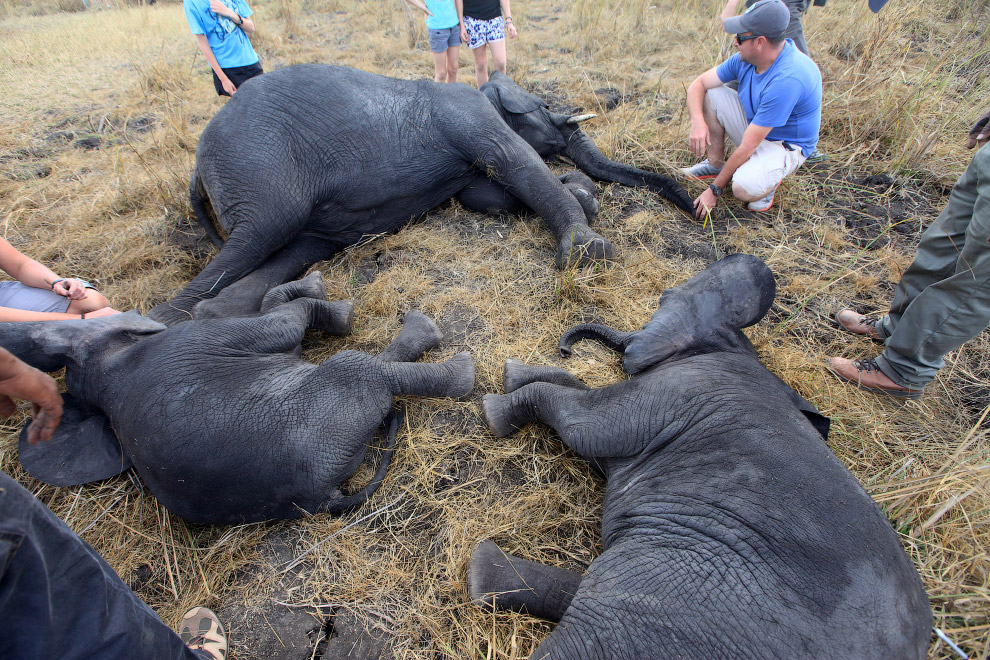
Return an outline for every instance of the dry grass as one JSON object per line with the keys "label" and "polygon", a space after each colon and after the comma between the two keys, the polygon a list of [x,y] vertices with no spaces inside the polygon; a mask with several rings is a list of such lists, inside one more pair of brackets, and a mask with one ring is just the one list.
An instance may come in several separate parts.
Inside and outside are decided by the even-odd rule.
{"label": "dry grass", "polygon": [[[987,105],[987,0],[894,1],[876,18],[859,1],[809,10],[806,34],[827,82],[823,148],[833,157],[823,169],[803,170],[782,187],[773,213],[755,218],[730,201],[706,225],[692,223],[646,193],[605,185],[599,230],[617,245],[619,260],[607,268],[559,273],[552,268],[553,242],[537,218],[488,218],[448,203],[420,223],[321,263],[331,296],[357,300],[354,335],[306,343],[312,361],[345,347],[379,351],[396,332],[402,312],[417,307],[441,321],[447,341],[426,359],[439,360],[469,346],[479,366],[475,394],[466,402],[411,399],[394,463],[382,490],[350,516],[228,527],[192,527],[166,513],[132,476],[65,490],[42,485],[23,474],[16,459],[16,434],[24,415],[3,423],[0,463],[92,544],[168,623],[194,603],[256,605],[270,598],[348,610],[369,626],[387,631],[399,658],[525,658],[551,627],[523,615],[486,615],[467,604],[463,581],[470,548],[480,539],[493,538],[511,552],[573,568],[585,567],[598,552],[602,483],[544,427],[531,426],[503,441],[491,437],[480,419],[479,395],[501,389],[502,362],[508,357],[556,365],[555,340],[567,326],[593,319],[631,330],[646,321],[662,288],[677,284],[725,251],[748,251],[766,259],[779,278],[778,305],[751,334],[766,365],[834,420],[830,445],[885,510],[924,579],[939,626],[976,658],[990,656],[990,386],[990,344],[985,334],[956,352],[922,401],[898,405],[839,384],[822,367],[825,356],[873,353],[873,345],[837,333],[830,315],[849,302],[865,311],[882,310],[918,239],[921,224],[931,222],[971,155],[960,147],[965,130]],[[64,13],[69,3],[0,3],[0,230],[9,241],[63,273],[95,280],[119,308],[152,306],[189,280],[212,254],[191,221],[185,192],[198,134],[220,105],[176,2],[152,7],[130,3],[112,11]],[[521,37],[509,45],[511,74],[558,106],[582,107],[603,115],[587,128],[606,154],[658,170],[688,162],[683,94],[692,77],[730,50],[713,19],[720,9],[713,1],[529,0],[513,7]],[[432,76],[422,21],[399,0],[270,0],[256,3],[257,44],[267,70],[308,61],[337,62],[407,79]],[[584,343],[564,366],[595,386],[621,378],[615,354]],[[271,539],[289,544],[291,557],[272,560]],[[611,88],[626,101],[608,112],[602,88]],[[103,148],[88,151],[72,146],[82,137],[100,138]],[[462,49],[461,80],[473,81],[470,56]],[[932,646],[931,658],[954,657],[941,643]],[[901,209],[892,219],[876,220],[878,209]],[[882,172],[890,176],[876,185],[864,177]],[[255,657],[242,645],[233,658]],[[234,641],[247,633],[233,624]]]}

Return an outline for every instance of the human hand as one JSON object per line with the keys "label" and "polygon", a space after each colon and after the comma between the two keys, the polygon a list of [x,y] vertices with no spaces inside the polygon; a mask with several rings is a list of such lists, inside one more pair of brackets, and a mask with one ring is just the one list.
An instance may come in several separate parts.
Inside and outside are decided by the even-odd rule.
{"label": "human hand", "polygon": [[513,39],[517,37],[517,31],[512,21],[506,23],[506,33],[509,39]]}
{"label": "human hand", "polygon": [[465,27],[463,25],[460,30],[461,34],[461,39],[462,43],[466,44],[470,41],[469,36],[467,31]]}
{"label": "human hand", "polygon": [[695,217],[699,219],[706,215],[715,208],[718,202],[718,198],[714,194],[709,187],[699,197],[694,200],[695,212]]}
{"label": "human hand", "polygon": [[236,87],[230,79],[225,76],[221,79],[221,83],[224,90],[232,97],[236,91]]}
{"label": "human hand", "polygon": [[982,148],[990,139],[990,109],[974,124],[967,137],[966,149],[970,149],[978,145]]}
{"label": "human hand", "polygon": [[41,440],[46,441],[50,440],[62,416],[62,400],[55,382],[51,377],[19,360],[4,349],[0,349],[0,416],[7,417],[17,410],[13,398],[28,400],[32,403],[32,421],[27,430],[27,439],[30,444],[35,444]]}
{"label": "human hand", "polygon": [[691,130],[689,136],[689,144],[691,152],[698,157],[706,156],[708,147],[711,145],[710,131],[706,123],[703,122],[699,125],[692,124]]}
{"label": "human hand", "polygon": [[116,310],[108,306],[85,314],[87,319],[97,318],[115,315],[122,313],[118,310]]}
{"label": "human hand", "polygon": [[72,300],[80,300],[86,298],[87,294],[84,286],[82,282],[75,278],[66,278],[53,283],[52,290],[59,295],[67,297]]}
{"label": "human hand", "polygon": [[232,19],[236,13],[219,0],[210,0],[210,10],[217,15],[224,16]]}

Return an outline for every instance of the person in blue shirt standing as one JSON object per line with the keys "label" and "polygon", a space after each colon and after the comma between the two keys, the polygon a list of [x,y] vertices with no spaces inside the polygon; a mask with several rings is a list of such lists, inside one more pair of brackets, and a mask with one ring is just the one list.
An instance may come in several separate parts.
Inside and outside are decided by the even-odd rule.
{"label": "person in blue shirt standing", "polygon": [[457,81],[459,49],[461,43],[458,14],[453,0],[406,0],[407,3],[427,14],[426,25],[428,30],[430,49],[434,60],[435,72],[434,81],[439,82],[448,82],[452,83]]}
{"label": "person in blue shirt standing", "polygon": [[[731,182],[733,195],[754,211],[766,211],[771,207],[776,190],[783,178],[795,171],[817,147],[821,122],[822,80],[818,66],[783,36],[790,20],[790,12],[782,0],[758,0],[742,15],[725,19],[723,23],[725,31],[736,36],[737,53],[717,67],[708,70],[693,81],[687,92],[687,104],[691,122],[690,149],[697,156],[708,156],[705,160],[680,172],[688,178],[713,179],[710,185],[695,201],[696,215],[702,217],[716,206],[724,188]],[[726,160],[724,139],[727,135],[737,148]],[[738,91],[724,84],[738,80]]]}
{"label": "person in blue shirt standing", "polygon": [[217,93],[222,96],[232,96],[244,81],[263,73],[261,65],[248,37],[255,32],[255,25],[250,17],[253,12],[244,0],[184,0],[184,9],[189,26],[213,72],[214,83]]}

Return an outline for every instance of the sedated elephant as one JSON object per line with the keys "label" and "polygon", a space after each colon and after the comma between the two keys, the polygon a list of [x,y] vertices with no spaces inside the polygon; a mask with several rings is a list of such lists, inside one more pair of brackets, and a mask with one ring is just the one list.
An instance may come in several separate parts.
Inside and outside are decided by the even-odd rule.
{"label": "sedated elephant", "polygon": [[[532,209],[545,219],[557,242],[558,266],[612,257],[612,244],[589,228],[586,219],[598,212],[591,180],[577,172],[556,178],[540,157],[563,154],[596,179],[650,188],[692,214],[693,200],[674,179],[607,160],[576,124],[581,118],[551,113],[544,102],[497,72],[480,91],[464,85],[394,79],[346,67],[309,64],[288,67],[248,81],[211,121],[200,137],[190,188],[191,207],[221,252],[174,298],[152,309],[149,316],[168,325],[191,318],[194,305],[206,299],[197,315],[227,316],[255,308],[267,289],[293,278],[308,266],[368,236],[394,231],[453,196],[478,211]],[[223,243],[207,212],[207,200],[228,238]]]}
{"label": "sedated elephant", "polygon": [[593,462],[607,478],[602,527],[602,552],[582,574],[507,555],[491,540],[477,545],[468,568],[469,593],[475,601],[560,622],[530,658],[534,659],[636,658],[839,659],[870,658],[925,659],[932,619],[922,582],[887,519],[856,480],[825,445],[829,420],[759,363],[754,348],[739,329],[760,321],[772,304],[776,286],[770,269],[754,256],[731,255],[661,296],[658,310],[642,331],[628,333],[593,324],[573,328],[559,340],[562,355],[579,339],[596,338],[624,353],[623,366],[632,378],[602,389],[590,389],[564,369],[528,366],[510,359],[505,368],[505,395],[485,395],[482,410],[491,429],[500,437],[535,419],[550,424],[568,446]]}
{"label": "sedated elephant", "polygon": [[21,464],[37,479],[62,486],[86,483],[118,474],[133,465],[154,495],[171,513],[198,523],[242,523],[274,518],[296,518],[307,512],[339,513],[361,504],[380,484],[390,461],[397,423],[393,416],[387,447],[373,480],[360,492],[346,496],[339,486],[357,471],[375,432],[392,407],[393,395],[465,397],[473,387],[474,363],[466,351],[440,364],[413,363],[424,352],[438,345],[442,335],[431,319],[411,310],[395,340],[377,357],[354,351],[341,351],[317,366],[297,357],[307,327],[343,336],[350,331],[353,306],[349,301],[328,302],[320,273],[272,289],[263,301],[261,313],[226,319],[199,319],[168,328],[133,311],[97,320],[0,324],[0,344],[35,367],[49,371],[65,366],[66,397],[64,418],[51,442],[28,446],[23,433],[19,449]]}

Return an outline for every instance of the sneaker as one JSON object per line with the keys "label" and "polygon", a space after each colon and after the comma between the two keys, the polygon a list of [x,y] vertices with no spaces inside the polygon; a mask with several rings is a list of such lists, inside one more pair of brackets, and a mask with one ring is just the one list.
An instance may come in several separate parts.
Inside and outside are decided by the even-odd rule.
{"label": "sneaker", "polygon": [[869,317],[861,315],[851,309],[844,309],[836,314],[835,318],[837,322],[842,328],[851,333],[868,337],[876,341],[883,343],[885,340],[877,328],[882,319],[874,317]]}
{"label": "sneaker", "polygon": [[206,660],[225,660],[227,655],[227,638],[222,625],[214,612],[205,607],[193,607],[183,617],[180,624],[179,633],[180,639],[184,643],[200,657]]}
{"label": "sneaker", "polygon": [[721,167],[715,168],[706,158],[705,160],[691,167],[683,168],[679,170],[682,175],[688,178],[701,179],[708,179],[716,177],[721,171]]}
{"label": "sneaker", "polygon": [[900,398],[917,399],[923,395],[923,389],[910,388],[897,384],[882,372],[874,359],[865,359],[851,360],[843,358],[828,358],[826,362],[827,368],[842,381],[847,382],[865,391],[880,394],[885,394]]}
{"label": "sneaker", "polygon": [[771,208],[774,198],[775,193],[780,184],[778,183],[770,192],[768,195],[758,200],[748,203],[747,207],[750,211],[759,212],[763,212],[768,210]]}
{"label": "sneaker", "polygon": [[816,146],[816,149],[808,156],[803,164],[810,165],[824,162],[828,160],[828,155],[820,150]]}

